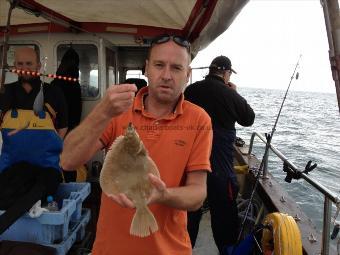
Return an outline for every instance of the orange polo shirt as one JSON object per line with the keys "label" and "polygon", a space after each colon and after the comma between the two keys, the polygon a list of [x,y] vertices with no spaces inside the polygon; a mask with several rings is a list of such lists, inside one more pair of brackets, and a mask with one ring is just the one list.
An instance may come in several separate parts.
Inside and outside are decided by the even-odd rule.
{"label": "orange polo shirt", "polygon": [[[167,187],[177,187],[185,184],[185,172],[200,170],[210,171],[210,164],[209,159],[211,150],[212,138],[211,120],[207,113],[199,107],[185,100],[182,95],[173,113],[163,119],[156,119],[145,110],[143,104],[143,98],[149,88],[145,87],[138,93],[131,109],[118,117],[113,118],[101,138],[107,149],[117,137],[123,134],[129,122],[133,123],[150,156],[156,164],[159,170],[161,179],[165,182]],[[158,231],[145,238],[136,237],[129,234],[131,222],[136,209],[122,208],[104,194],[102,196],[100,212],[97,228],[96,238],[92,254],[97,255],[186,255],[193,254],[187,229],[186,211],[176,209],[160,204],[154,204],[149,206],[155,217],[159,227]]]}

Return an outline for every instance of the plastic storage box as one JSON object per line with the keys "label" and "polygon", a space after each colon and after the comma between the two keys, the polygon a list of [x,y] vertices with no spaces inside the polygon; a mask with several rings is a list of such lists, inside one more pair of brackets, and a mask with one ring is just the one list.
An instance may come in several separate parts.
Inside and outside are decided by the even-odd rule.
{"label": "plastic storage box", "polygon": [[[68,236],[72,227],[82,219],[82,204],[85,199],[90,193],[90,183],[61,183],[55,196],[55,200],[62,205],[62,206],[58,212],[46,212],[37,218],[32,218],[27,214],[18,219],[10,228],[0,235],[0,240],[24,241],[36,243],[44,245],[49,244],[57,244],[63,242]],[[0,211],[0,215],[4,212]]]}
{"label": "plastic storage box", "polygon": [[54,255],[65,255],[76,241],[80,241],[84,238],[85,234],[85,229],[90,219],[90,210],[88,209],[83,209],[81,213],[81,217],[79,221],[80,222],[71,222],[70,230],[65,240],[58,244],[53,244],[45,245],[55,248],[56,252],[56,254]]}

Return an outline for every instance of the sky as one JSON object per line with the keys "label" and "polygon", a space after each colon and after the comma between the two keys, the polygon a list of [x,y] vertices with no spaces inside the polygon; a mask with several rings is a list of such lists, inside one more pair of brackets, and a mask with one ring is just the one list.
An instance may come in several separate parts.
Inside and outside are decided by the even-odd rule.
{"label": "sky", "polygon": [[[206,48],[200,52],[192,62],[191,67],[208,66],[214,57],[221,55],[228,56],[231,60],[233,69],[238,73],[232,75],[231,80],[239,87],[269,88],[286,90],[300,55],[302,55],[298,69],[300,79],[292,81],[291,90],[335,93],[335,88],[331,73],[329,61],[327,36],[322,8],[319,0],[250,0],[228,29]],[[207,74],[207,70],[196,70],[193,74],[193,81],[200,79]]]}

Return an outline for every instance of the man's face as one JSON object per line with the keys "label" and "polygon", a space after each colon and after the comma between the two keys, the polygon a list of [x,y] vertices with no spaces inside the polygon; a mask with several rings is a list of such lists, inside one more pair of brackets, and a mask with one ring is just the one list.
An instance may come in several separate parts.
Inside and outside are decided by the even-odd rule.
{"label": "man's face", "polygon": [[[36,72],[39,71],[40,67],[40,63],[37,58],[36,52],[31,48],[21,48],[16,50],[15,55],[15,65],[16,69],[19,69],[27,71],[32,71]],[[32,76],[30,75],[20,74],[20,78],[24,80],[28,80],[32,78]]]}
{"label": "man's face", "polygon": [[149,58],[146,62],[146,76],[148,77],[149,89],[149,95],[155,99],[158,103],[167,104],[177,102],[178,99],[189,79],[191,72],[189,65],[190,63],[190,57],[185,47],[183,47],[170,40],[169,42],[154,45],[151,51]]}
{"label": "man's face", "polygon": [[227,85],[230,80],[231,74],[232,74],[231,70],[226,70],[223,76],[225,82]]}

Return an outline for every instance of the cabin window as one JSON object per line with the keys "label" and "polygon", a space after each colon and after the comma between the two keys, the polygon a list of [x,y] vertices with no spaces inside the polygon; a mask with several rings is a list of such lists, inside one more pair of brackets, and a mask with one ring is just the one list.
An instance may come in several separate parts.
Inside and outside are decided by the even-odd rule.
{"label": "cabin window", "polygon": [[107,48],[106,49],[106,81],[107,87],[111,85],[116,84],[116,57],[115,52]]}
{"label": "cabin window", "polygon": [[136,85],[137,86],[137,90],[139,90],[144,87],[147,86],[147,78],[144,74],[143,70],[128,70],[126,73],[126,78],[125,82],[128,83],[132,83]]}
{"label": "cabin window", "polygon": [[147,77],[145,76],[144,75],[142,70],[128,70],[126,74],[126,79],[133,78],[143,79],[147,81]]}
{"label": "cabin window", "polygon": [[[8,45],[7,60],[7,64],[10,69],[15,67],[14,66],[15,56],[15,52],[17,48],[28,47],[35,49],[39,56],[40,56],[40,51],[38,46],[34,44],[10,44]],[[10,83],[14,82],[18,80],[18,78],[17,74],[9,72],[7,72],[5,76],[5,83]],[[3,45],[0,45],[0,59],[2,60],[3,49]],[[0,68],[2,68],[1,65],[2,64],[0,60]]]}
{"label": "cabin window", "polygon": [[91,44],[60,44],[57,48],[57,65],[58,67],[64,54],[70,46],[78,53],[79,57],[79,82],[81,86],[82,97],[86,99],[93,99],[99,97],[98,64],[98,50],[96,46]]}

